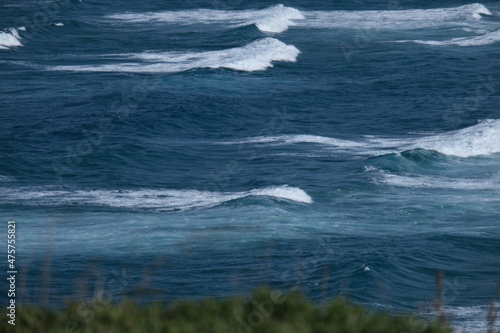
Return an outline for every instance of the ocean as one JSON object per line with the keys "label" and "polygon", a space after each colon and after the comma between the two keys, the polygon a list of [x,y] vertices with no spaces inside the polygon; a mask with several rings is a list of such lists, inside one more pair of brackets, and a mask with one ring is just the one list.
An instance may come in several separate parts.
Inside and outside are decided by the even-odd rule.
{"label": "ocean", "polygon": [[[132,299],[140,303],[248,295],[261,285],[284,292],[298,290],[317,302],[334,297],[346,297],[370,309],[392,313],[413,313],[428,319],[443,311],[457,328],[469,332],[486,331],[488,313],[500,276],[500,3],[457,0],[425,0],[291,1],[245,0],[185,1],[3,0],[0,6],[0,213],[4,228],[0,242],[7,251],[7,221],[16,221],[16,302],[58,308],[71,298],[92,309],[92,301]],[[442,310],[435,309],[438,272],[442,272]],[[8,284],[4,278],[1,302],[6,306]]]}

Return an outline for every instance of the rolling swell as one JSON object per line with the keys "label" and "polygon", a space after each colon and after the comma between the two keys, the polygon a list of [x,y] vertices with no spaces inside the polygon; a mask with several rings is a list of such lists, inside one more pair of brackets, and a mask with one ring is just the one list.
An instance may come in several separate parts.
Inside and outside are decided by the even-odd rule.
{"label": "rolling swell", "polygon": [[404,42],[411,42],[435,46],[460,46],[464,47],[479,46],[488,45],[496,43],[500,41],[500,30],[496,30],[494,31],[485,33],[477,36],[467,37],[459,37],[446,40],[439,41],[429,40],[417,40],[401,41]]}
{"label": "rolling swell", "polygon": [[3,195],[0,204],[4,205],[11,204],[21,204],[25,206],[49,206],[49,207],[70,205],[87,206],[95,206],[105,208],[115,208],[137,210],[149,210],[165,212],[170,211],[182,211],[194,209],[206,209],[217,206],[230,201],[251,197],[267,197],[299,203],[312,204],[312,198],[301,189],[287,186],[276,186],[242,192],[227,193],[223,192],[212,192],[192,190],[168,190],[152,189],[130,190],[59,190],[43,188],[21,188],[17,189],[1,188]]}
{"label": "rolling swell", "polygon": [[260,71],[273,66],[272,62],[276,61],[295,62],[300,51],[293,46],[285,44],[274,38],[264,38],[251,43],[244,46],[227,50],[202,52],[147,52],[132,54],[104,55],[101,58],[108,59],[123,59],[127,60],[118,63],[103,65],[77,65],[55,66],[50,67],[47,69],[59,71],[98,72],[175,73],[198,68],[224,68],[242,71]]}
{"label": "rolling swell", "polygon": [[107,16],[106,18],[129,23],[162,23],[186,25],[199,24],[228,24],[233,27],[237,27],[250,25],[254,25],[263,32],[280,33],[288,29],[289,26],[296,24],[294,20],[302,20],[304,17],[301,12],[296,9],[283,6],[284,5],[280,4],[265,9],[257,10],[233,10],[229,11],[219,10],[202,9],[182,11],[173,11],[127,14],[115,14]]}
{"label": "rolling swell", "polygon": [[305,14],[306,18],[304,24],[310,27],[323,28],[374,29],[387,29],[392,30],[429,28],[443,26],[476,26],[481,19],[481,14],[491,15],[492,13],[482,4],[476,3],[473,4],[450,8],[424,9],[400,10],[381,10],[359,11],[313,11]]}
{"label": "rolling swell", "polygon": [[410,175],[400,175],[382,172],[379,176],[375,178],[376,181],[388,185],[402,187],[418,188],[437,189],[442,189],[466,191],[490,191],[498,193],[500,189],[500,174],[497,174],[489,179],[485,179],[481,177],[475,178],[453,177],[440,176]]}
{"label": "rolling swell", "polygon": [[187,25],[202,24],[224,24],[236,27],[248,25],[255,25],[264,32],[280,33],[287,30],[289,26],[295,26],[311,28],[323,28],[336,29],[340,28],[357,29],[415,29],[448,25],[474,25],[484,15],[493,15],[483,4],[476,3],[450,8],[399,10],[338,11],[303,11],[280,4],[265,9],[255,10],[235,10],[227,11],[203,9],[179,11],[115,14],[106,16],[107,19],[120,21],[126,23],[162,23]]}
{"label": "rolling swell", "polygon": [[[495,32],[499,30],[496,3],[459,6],[453,0],[404,2],[395,10],[388,10],[388,1],[352,2],[291,2],[277,7],[270,1],[240,2],[231,9],[196,0],[192,2],[150,0],[144,2],[75,0],[34,31],[22,18],[39,10],[35,5],[21,11],[24,2],[8,1],[16,5],[3,20],[3,32],[15,38],[9,27],[27,26],[25,31],[16,28],[21,45],[0,50],[2,110],[0,117],[0,209],[6,218],[19,220],[21,248],[27,259],[39,260],[41,269],[47,248],[54,247],[54,295],[70,295],[88,260],[110,271],[131,267],[136,282],[156,254],[175,258],[151,280],[152,287],[166,293],[172,300],[210,294],[219,297],[245,292],[265,282],[277,288],[299,287],[315,300],[320,300],[325,267],[331,274],[327,287],[333,297],[347,292],[364,305],[397,312],[430,313],[418,305],[435,298],[435,273],[445,269],[449,286],[460,286],[460,296],[448,289],[447,309],[476,309],[488,304],[498,276],[499,117],[497,104],[498,52]],[[26,278],[32,295],[40,294],[43,271],[33,266]],[[467,329],[484,321],[484,311],[473,311],[455,324]],[[342,42],[355,47],[350,63],[342,51]],[[442,45],[417,45],[415,41],[452,42]],[[278,68],[255,73],[272,65]]]}
{"label": "rolling swell", "polygon": [[269,136],[258,137],[241,140],[234,140],[225,142],[222,144],[256,144],[275,145],[312,144],[316,144],[334,151],[350,152],[354,154],[374,156],[390,153],[397,153],[408,150],[420,148],[430,150],[434,150],[446,155],[461,157],[471,157],[485,155],[490,155],[500,153],[500,119],[481,121],[476,125],[459,130],[428,136],[413,136],[406,138],[394,138],[375,136],[366,136],[357,140],[349,140],[326,137],[311,135],[291,135]]}

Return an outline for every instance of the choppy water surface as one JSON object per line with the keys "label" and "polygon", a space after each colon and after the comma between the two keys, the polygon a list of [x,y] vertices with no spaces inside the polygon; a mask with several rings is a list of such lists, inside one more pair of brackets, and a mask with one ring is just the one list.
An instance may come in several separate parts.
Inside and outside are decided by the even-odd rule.
{"label": "choppy water surface", "polygon": [[17,220],[18,258],[24,301],[59,306],[65,298],[83,297],[77,286],[88,285],[87,297],[100,288],[112,299],[132,297],[141,302],[245,294],[264,284],[284,291],[296,287],[318,301],[325,289],[329,296],[345,295],[368,307],[396,313],[409,312],[432,316],[436,273],[444,271],[444,310],[454,318],[454,326],[472,331],[485,329],[489,303],[500,276],[500,101],[500,4],[462,1],[364,1],[348,2],[292,1],[281,4],[268,1],[187,2],[171,1],[9,1],[0,4],[0,211],[3,220]]}

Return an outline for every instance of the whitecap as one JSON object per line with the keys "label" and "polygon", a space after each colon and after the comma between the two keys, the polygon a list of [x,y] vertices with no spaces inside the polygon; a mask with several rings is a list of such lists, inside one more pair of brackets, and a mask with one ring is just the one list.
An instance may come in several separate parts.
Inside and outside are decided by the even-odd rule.
{"label": "whitecap", "polygon": [[286,30],[291,26],[298,26],[310,28],[330,28],[365,29],[388,29],[392,30],[405,29],[416,29],[430,27],[453,25],[466,26],[475,24],[481,20],[481,15],[492,15],[489,9],[479,3],[474,3],[457,7],[447,8],[400,10],[384,10],[350,11],[341,10],[331,11],[302,11],[279,4],[265,9],[255,10],[215,10],[203,9],[176,11],[148,12],[144,13],[126,13],[109,15],[105,18],[131,23],[158,23],[182,25],[211,24],[222,24],[232,27],[255,25],[263,32],[280,33]]}
{"label": "whitecap", "polygon": [[481,19],[481,14],[486,15],[493,15],[484,5],[477,3],[449,8],[423,9],[399,10],[379,10],[357,11],[314,11],[304,12],[305,20],[299,24],[305,26],[319,28],[325,28],[368,29],[372,29],[376,30],[383,29],[393,30],[408,29],[416,29],[441,26],[461,26],[476,25]]}
{"label": "whitecap", "polygon": [[314,143],[331,146],[346,147],[360,147],[364,146],[364,142],[358,142],[350,140],[345,140],[313,135],[278,135],[276,136],[265,136],[253,137],[245,139],[240,140],[236,140],[224,142],[224,144],[234,144],[257,143],[284,144]]}
{"label": "whitecap", "polygon": [[279,186],[277,187],[270,187],[262,189],[253,190],[247,193],[248,195],[261,196],[266,196],[273,197],[281,199],[285,199],[296,202],[304,203],[308,203],[308,204],[312,203],[312,199],[306,192],[299,188],[295,188],[286,186]]}
{"label": "whitecap", "polygon": [[458,130],[417,139],[413,146],[416,148],[421,148],[435,150],[443,154],[461,157],[468,157],[500,153],[500,120],[484,120],[473,126]]}
{"label": "whitecap", "polygon": [[305,18],[299,10],[279,4],[265,9],[257,10],[216,10],[204,9],[139,13],[116,14],[107,16],[108,19],[118,20],[131,23],[164,23],[182,25],[205,24],[226,24],[232,27],[238,27],[250,25],[254,25],[263,32],[279,33],[287,30],[289,26],[296,25],[295,20],[301,20]]}
{"label": "whitecap", "polygon": [[242,192],[215,192],[192,190],[175,190],[153,189],[123,190],[54,190],[39,188],[19,188],[15,189],[3,188],[0,203],[20,204],[38,206],[81,205],[87,205],[104,207],[134,209],[151,209],[159,211],[181,211],[200,208],[211,208],[233,200],[249,197],[270,197],[276,199],[308,204],[312,203],[312,199],[303,189],[285,186],[269,187]]}
{"label": "whitecap", "polygon": [[320,145],[337,152],[347,152],[360,155],[378,155],[390,153],[399,153],[406,150],[417,149],[435,150],[443,154],[460,157],[469,157],[495,154],[500,153],[500,120],[490,120],[481,121],[475,125],[462,129],[433,135],[419,136],[414,135],[406,137],[394,138],[378,136],[365,136],[356,140],[349,140],[311,135],[286,135],[253,137],[239,140],[224,141],[222,144],[254,144],[283,145],[302,144],[307,143]]}
{"label": "whitecap", "polygon": [[21,38],[19,34],[17,29],[11,28],[10,29],[6,31],[0,32],[0,49],[9,49],[9,48],[22,46],[22,43],[20,42]]}
{"label": "whitecap", "polygon": [[458,178],[454,177],[436,176],[403,175],[397,175],[384,172],[381,171],[379,176],[374,180],[377,182],[393,186],[400,187],[441,189],[464,190],[481,190],[500,191],[500,177],[485,179]]}
{"label": "whitecap", "polygon": [[446,40],[439,41],[431,40],[421,40],[401,41],[404,42],[412,42],[416,43],[437,46],[446,46],[453,45],[465,47],[474,46],[479,46],[488,45],[496,43],[500,41],[500,28],[499,30],[488,32],[478,36],[453,38]]}
{"label": "whitecap", "polygon": [[113,64],[93,65],[55,66],[47,68],[51,70],[98,72],[143,72],[172,73],[185,71],[198,68],[210,68],[214,69],[223,68],[231,69],[241,71],[260,71],[272,66],[274,61],[295,62],[297,57],[300,52],[297,48],[291,45],[287,45],[277,39],[271,38],[265,38],[253,42],[244,46],[225,50],[216,51],[194,52],[147,52],[130,54],[110,55],[106,57],[117,59],[125,59],[128,61]]}

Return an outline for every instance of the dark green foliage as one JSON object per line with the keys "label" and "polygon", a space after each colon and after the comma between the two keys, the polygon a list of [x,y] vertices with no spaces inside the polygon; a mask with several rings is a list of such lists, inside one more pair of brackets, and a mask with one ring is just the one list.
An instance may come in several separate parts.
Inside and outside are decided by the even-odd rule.
{"label": "dark green foliage", "polygon": [[448,333],[452,330],[445,324],[425,322],[411,316],[403,316],[397,317],[369,312],[344,300],[335,300],[322,307],[315,305],[296,292],[284,295],[266,290],[257,290],[250,300],[235,298],[222,300],[186,301],[175,303],[168,307],[162,304],[153,304],[146,306],[140,306],[132,302],[124,302],[120,304],[91,304],[71,303],[63,310],[57,312],[35,307],[22,307],[17,309],[16,326],[8,325],[4,311],[1,315],[5,318],[0,323],[0,332],[45,333],[124,333],[128,332],[141,333],[169,332],[174,333],[233,333],[320,333],[324,332],[381,333]]}

